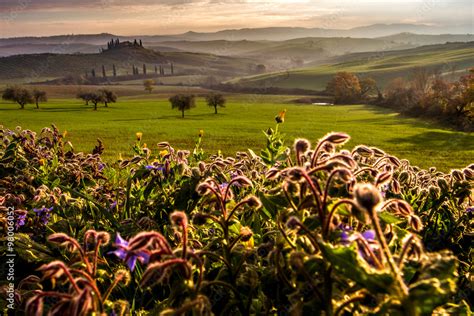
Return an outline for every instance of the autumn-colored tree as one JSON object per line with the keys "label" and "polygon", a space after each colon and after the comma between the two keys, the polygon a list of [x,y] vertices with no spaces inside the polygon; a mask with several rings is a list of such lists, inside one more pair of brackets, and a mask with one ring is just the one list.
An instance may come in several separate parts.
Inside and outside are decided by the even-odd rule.
{"label": "autumn-colored tree", "polygon": [[154,85],[156,84],[154,80],[152,79],[146,79],[148,80],[144,80],[143,85],[144,85],[144,89],[150,93],[150,95],[153,89],[154,89]]}
{"label": "autumn-colored tree", "polygon": [[214,108],[215,110],[215,114],[219,113],[218,112],[217,110],[219,106],[220,107],[224,108],[225,106],[226,100],[222,94],[218,94],[213,93],[206,95],[206,101],[208,105],[209,106]]}
{"label": "autumn-colored tree", "polygon": [[356,102],[360,100],[362,91],[360,83],[358,77],[354,74],[347,72],[338,72],[327,85],[326,91],[334,96],[335,103],[347,103]]}
{"label": "autumn-colored tree", "polygon": [[170,98],[169,100],[173,109],[178,109],[182,114],[183,119],[184,117],[184,111],[188,110],[195,107],[196,105],[195,100],[195,96],[193,95],[178,94]]}
{"label": "autumn-colored tree", "polygon": [[256,67],[256,72],[259,73],[265,73],[266,71],[266,66],[263,64],[258,64]]}
{"label": "autumn-colored tree", "polygon": [[4,91],[2,95],[2,99],[9,101],[15,102],[19,104],[21,109],[24,109],[25,105],[33,103],[34,101],[33,95],[30,92],[30,91],[25,88],[18,86],[15,86],[11,87],[7,87]]}
{"label": "autumn-colored tree", "polygon": [[367,98],[371,96],[371,95],[379,92],[376,82],[373,78],[364,78],[359,81],[360,83],[361,91],[361,95],[363,98]]}

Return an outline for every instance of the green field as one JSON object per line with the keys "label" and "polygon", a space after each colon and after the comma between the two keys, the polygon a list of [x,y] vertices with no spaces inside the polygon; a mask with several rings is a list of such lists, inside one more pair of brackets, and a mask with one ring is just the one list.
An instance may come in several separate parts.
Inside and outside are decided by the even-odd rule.
{"label": "green field", "polygon": [[71,141],[77,151],[91,151],[97,138],[103,139],[106,148],[105,157],[110,160],[117,158],[119,154],[129,154],[137,132],[143,132],[143,141],[153,150],[158,142],[169,141],[175,148],[192,149],[200,129],[205,131],[203,142],[204,149],[211,153],[215,153],[220,149],[225,154],[230,154],[250,148],[258,149],[265,145],[265,138],[261,131],[274,126],[274,116],[283,109],[287,109],[286,121],[281,128],[289,145],[296,137],[306,137],[314,143],[327,132],[336,131],[348,133],[353,137],[347,148],[360,144],[376,146],[391,154],[408,159],[414,164],[425,168],[435,166],[444,171],[454,168],[461,168],[473,162],[474,152],[474,135],[460,132],[449,131],[420,120],[404,118],[387,109],[364,105],[335,106],[298,105],[290,102],[298,97],[280,96],[237,95],[228,97],[228,105],[216,115],[204,102],[203,98],[199,98],[197,107],[186,113],[185,119],[180,118],[180,112],[171,109],[165,94],[139,95],[137,90],[137,94],[121,97],[119,103],[113,104],[108,108],[100,107],[97,113],[79,101],[70,97],[54,98],[37,110],[30,104],[26,110],[19,110],[17,105],[0,101],[0,124],[10,128],[21,127],[38,131],[52,123],[56,124],[61,131],[67,130],[67,140]]}
{"label": "green field", "polygon": [[355,73],[363,77],[371,77],[376,80],[379,87],[383,88],[392,80],[398,77],[409,78],[414,67],[422,66],[431,71],[435,71],[448,76],[454,75],[459,76],[466,73],[469,68],[474,67],[474,43],[458,43],[427,46],[406,50],[382,52],[374,52],[351,54],[335,58],[333,63],[320,66],[312,66],[299,69],[281,72],[271,73],[231,80],[230,83],[237,83],[244,86],[258,87],[298,88],[321,91],[325,89],[328,81],[338,72],[345,71]]}

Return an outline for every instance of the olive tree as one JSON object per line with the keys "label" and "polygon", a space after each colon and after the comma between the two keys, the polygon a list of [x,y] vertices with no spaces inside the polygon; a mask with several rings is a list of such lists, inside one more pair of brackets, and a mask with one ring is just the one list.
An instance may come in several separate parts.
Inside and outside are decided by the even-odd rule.
{"label": "olive tree", "polygon": [[217,114],[218,113],[217,108],[220,107],[224,108],[225,106],[226,100],[222,94],[218,94],[213,93],[206,95],[206,101],[208,105],[209,106],[214,108],[215,110],[215,114]]}
{"label": "olive tree", "polygon": [[196,105],[195,100],[195,96],[193,95],[177,94],[169,99],[170,103],[171,103],[172,109],[178,109],[182,114],[183,119],[184,117],[184,111],[188,110],[195,107]]}
{"label": "olive tree", "polygon": [[15,102],[19,104],[21,109],[24,109],[26,104],[31,104],[35,101],[34,100],[33,96],[30,91],[25,88],[18,86],[15,86],[11,87],[7,87],[4,91],[2,95],[3,100]]}

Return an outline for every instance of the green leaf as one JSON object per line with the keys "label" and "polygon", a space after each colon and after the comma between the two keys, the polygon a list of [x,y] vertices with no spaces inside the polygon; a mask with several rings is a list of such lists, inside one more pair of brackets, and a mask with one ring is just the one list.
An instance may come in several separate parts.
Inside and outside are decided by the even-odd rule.
{"label": "green leaf", "polygon": [[402,222],[403,220],[394,215],[389,212],[385,211],[378,213],[378,217],[384,222],[388,224],[397,224]]}
{"label": "green leaf", "polygon": [[364,287],[372,293],[389,293],[395,280],[387,270],[377,270],[373,268],[358,255],[355,243],[350,246],[334,246],[321,240],[317,240],[323,255],[333,266],[334,270],[341,274],[343,276],[355,282],[360,286]]}
{"label": "green leaf", "polygon": [[421,315],[431,315],[435,308],[448,302],[451,295],[456,292],[456,279],[457,259],[448,251],[443,251],[436,253],[428,253],[421,263],[422,264],[419,276],[410,287],[409,292],[409,298],[416,307]]}

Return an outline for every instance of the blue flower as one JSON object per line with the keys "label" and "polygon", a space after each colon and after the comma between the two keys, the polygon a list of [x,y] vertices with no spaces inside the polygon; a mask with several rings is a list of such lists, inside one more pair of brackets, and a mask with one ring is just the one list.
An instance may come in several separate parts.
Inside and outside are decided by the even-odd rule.
{"label": "blue flower", "polygon": [[18,230],[20,227],[25,225],[25,223],[27,215],[26,213],[22,214],[19,214],[16,222],[16,229]]}
{"label": "blue flower", "polygon": [[161,164],[151,164],[153,165],[149,165],[145,166],[146,169],[152,171],[159,171],[163,172],[165,171],[165,167]]}
{"label": "blue flower", "polygon": [[36,215],[39,219],[44,225],[47,225],[51,216],[50,212],[53,210],[53,207],[48,208],[44,207],[38,209],[34,207],[33,211],[37,214]]}
{"label": "blue flower", "polygon": [[363,233],[362,232],[362,236],[363,236],[365,240],[370,241],[376,240],[375,239],[375,231],[373,230],[368,230]]}
{"label": "blue flower", "polygon": [[119,249],[108,253],[113,254],[125,262],[131,271],[135,270],[136,262],[138,260],[143,264],[147,264],[150,258],[149,254],[143,251],[134,252],[128,249],[129,242],[125,240],[121,237],[119,233],[117,233],[115,242],[115,246]]}
{"label": "blue flower", "polygon": [[471,206],[466,209],[466,213],[474,213],[474,206]]}

